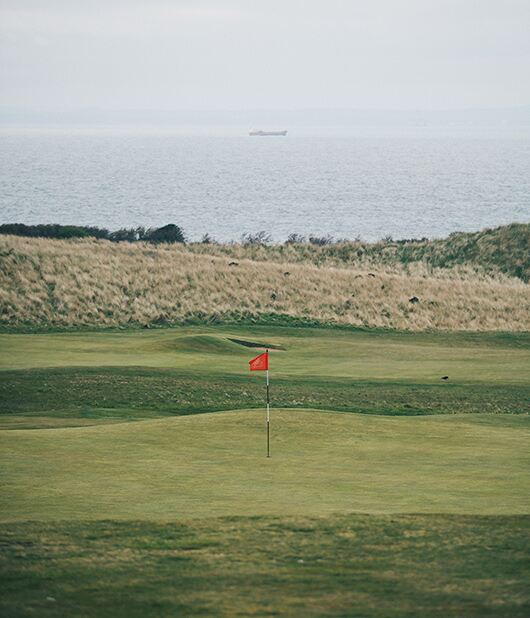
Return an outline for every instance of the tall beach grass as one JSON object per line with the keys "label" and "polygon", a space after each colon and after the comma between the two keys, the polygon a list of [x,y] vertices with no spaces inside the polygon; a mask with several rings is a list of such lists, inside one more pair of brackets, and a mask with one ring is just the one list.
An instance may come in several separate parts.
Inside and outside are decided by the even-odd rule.
{"label": "tall beach grass", "polygon": [[[330,257],[321,258],[326,247],[289,246],[273,247],[224,246],[207,244],[154,246],[141,243],[115,243],[93,239],[57,240],[0,236],[0,323],[11,328],[26,325],[48,327],[172,324],[190,321],[220,321],[268,319],[273,316],[360,326],[412,330],[529,331],[530,327],[530,287],[521,279],[504,274],[498,269],[477,269],[471,264],[456,264],[451,268],[435,267],[424,261],[376,260],[341,261]],[[305,258],[303,251],[314,252]]]}

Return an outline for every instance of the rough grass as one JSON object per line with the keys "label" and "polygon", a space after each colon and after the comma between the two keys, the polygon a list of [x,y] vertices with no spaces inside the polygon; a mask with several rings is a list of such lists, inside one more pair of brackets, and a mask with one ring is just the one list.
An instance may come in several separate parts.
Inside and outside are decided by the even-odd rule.
{"label": "rough grass", "polygon": [[352,515],[313,519],[306,517],[223,518],[164,524],[143,521],[26,523],[0,525],[0,574],[3,585],[0,610],[3,616],[70,616],[134,618],[169,616],[342,616],[374,618],[526,617],[530,610],[528,553],[530,534],[530,517],[424,516],[420,515],[382,516]]}
{"label": "rough grass", "polygon": [[[24,370],[0,372],[0,428],[30,428],[84,425],[203,413],[227,409],[263,408],[263,380],[224,374],[192,374],[169,369],[112,368],[77,368]],[[384,380],[354,380],[321,377],[310,379],[273,377],[272,392],[274,406],[294,408],[315,408],[328,410],[397,416],[412,416],[436,414],[470,414],[475,413],[530,414],[530,386],[523,384],[494,384],[397,382]]]}
{"label": "rough grass", "polygon": [[[487,275],[468,266],[456,268],[434,268],[426,262],[402,263],[400,259],[374,259],[369,262],[321,258],[310,253],[328,249],[286,247],[249,249],[245,247],[185,246],[152,247],[147,245],[88,240],[62,241],[1,236],[0,241],[0,323],[13,328],[32,326],[48,327],[97,326],[289,319],[408,330],[530,331],[530,297],[528,285],[518,279],[501,274],[499,270]],[[233,252],[244,257],[231,266]],[[409,302],[412,297],[419,299],[417,303]]]}
{"label": "rough grass", "polygon": [[342,241],[321,245],[305,243],[278,245],[241,245],[233,244],[217,245],[191,244],[192,250],[202,253],[221,255],[242,259],[283,262],[308,263],[321,266],[368,268],[385,266],[390,267],[400,266],[405,267],[420,263],[434,269],[451,269],[464,266],[468,272],[497,274],[502,273],[519,278],[527,283],[530,279],[530,224],[513,224],[472,233],[454,233],[445,239],[400,241],[384,240],[374,243]]}

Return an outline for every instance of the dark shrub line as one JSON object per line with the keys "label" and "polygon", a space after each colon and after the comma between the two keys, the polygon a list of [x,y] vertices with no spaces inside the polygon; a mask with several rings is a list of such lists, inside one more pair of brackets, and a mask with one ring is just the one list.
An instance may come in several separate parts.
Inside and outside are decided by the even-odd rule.
{"label": "dark shrub line", "polygon": [[155,243],[184,243],[186,239],[181,228],[174,224],[169,224],[159,228],[146,228],[142,227],[132,228],[122,228],[113,232],[99,227],[52,224],[29,225],[18,223],[0,225],[0,234],[6,234],[27,237],[34,237],[58,239],[87,238],[105,239],[114,242],[128,241],[133,242],[141,241]]}

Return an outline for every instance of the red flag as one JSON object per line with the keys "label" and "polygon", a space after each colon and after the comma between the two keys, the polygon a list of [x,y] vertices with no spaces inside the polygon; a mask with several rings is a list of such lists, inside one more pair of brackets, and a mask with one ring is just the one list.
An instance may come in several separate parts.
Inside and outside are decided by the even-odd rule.
{"label": "red flag", "polygon": [[249,361],[250,371],[268,370],[268,351],[263,353]]}

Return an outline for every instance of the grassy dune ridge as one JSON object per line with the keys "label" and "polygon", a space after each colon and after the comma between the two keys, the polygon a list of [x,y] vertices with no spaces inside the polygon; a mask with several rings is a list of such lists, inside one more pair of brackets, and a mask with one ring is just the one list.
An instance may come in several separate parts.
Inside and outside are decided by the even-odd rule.
{"label": "grassy dune ridge", "polygon": [[[448,268],[434,267],[427,261],[404,262],[398,258],[375,257],[344,261],[326,256],[330,251],[356,253],[355,245],[316,248],[311,246],[254,247],[203,245],[167,245],[155,247],[143,244],[114,243],[89,239],[63,241],[3,236],[0,240],[0,323],[9,327],[35,326],[46,327],[105,326],[255,320],[263,321],[292,319],[404,330],[530,331],[530,293],[528,285],[518,278],[502,274],[501,268],[485,270],[474,266],[472,262]],[[417,303],[409,302],[415,295]]]}
{"label": "grassy dune ridge", "polygon": [[320,245],[312,243],[288,243],[281,245],[247,244],[241,245],[235,244],[213,245],[191,244],[192,249],[200,253],[213,253],[243,259],[266,261],[305,263],[336,267],[350,267],[405,266],[420,262],[432,268],[446,268],[465,267],[473,272],[491,274],[502,273],[519,278],[527,283],[530,279],[530,224],[515,223],[473,233],[457,232],[444,239],[399,241],[385,240],[373,243],[358,241],[338,241]]}

